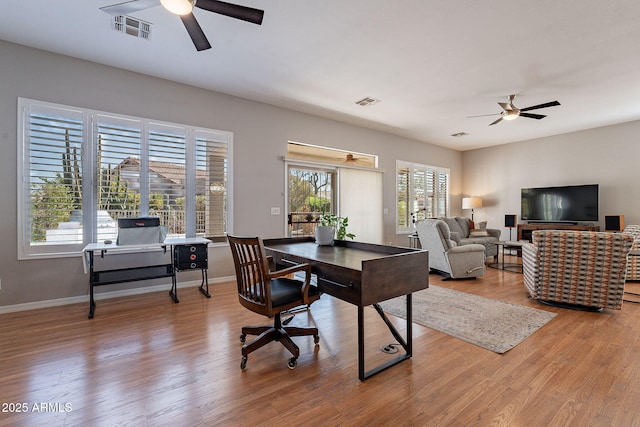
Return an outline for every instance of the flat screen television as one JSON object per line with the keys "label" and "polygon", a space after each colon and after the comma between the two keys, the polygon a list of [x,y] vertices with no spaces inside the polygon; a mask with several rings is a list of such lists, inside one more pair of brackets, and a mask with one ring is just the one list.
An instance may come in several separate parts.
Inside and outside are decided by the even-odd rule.
{"label": "flat screen television", "polygon": [[589,185],[583,185],[537,188],[522,188],[521,193],[521,216],[523,220],[543,222],[597,222],[599,218],[598,212],[599,202],[599,188],[597,183]]}

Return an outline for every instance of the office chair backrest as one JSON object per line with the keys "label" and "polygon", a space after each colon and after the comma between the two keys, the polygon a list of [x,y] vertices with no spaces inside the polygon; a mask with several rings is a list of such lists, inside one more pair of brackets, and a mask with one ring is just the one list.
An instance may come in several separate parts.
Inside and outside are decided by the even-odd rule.
{"label": "office chair backrest", "polygon": [[270,284],[269,266],[268,262],[262,241],[259,237],[241,237],[227,236],[230,246],[234,261],[236,274],[239,299],[241,305],[252,311],[268,316],[272,316],[272,304]]}

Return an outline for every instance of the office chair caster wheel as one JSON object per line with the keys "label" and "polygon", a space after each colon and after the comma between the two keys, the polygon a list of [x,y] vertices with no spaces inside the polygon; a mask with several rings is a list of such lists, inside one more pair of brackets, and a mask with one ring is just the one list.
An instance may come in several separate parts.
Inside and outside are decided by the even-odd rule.
{"label": "office chair caster wheel", "polygon": [[317,344],[319,343],[320,339],[319,335],[314,335],[314,344],[318,345]]}
{"label": "office chair caster wheel", "polygon": [[240,334],[240,341],[241,343],[245,343],[246,341],[246,334],[242,334],[241,336]]}
{"label": "office chair caster wheel", "polygon": [[297,367],[297,359],[294,357],[293,357],[289,359],[287,364],[288,368],[293,370],[294,369]]}
{"label": "office chair caster wheel", "polygon": [[241,362],[240,366],[242,371],[246,370],[247,362],[248,357],[247,356],[243,356]]}

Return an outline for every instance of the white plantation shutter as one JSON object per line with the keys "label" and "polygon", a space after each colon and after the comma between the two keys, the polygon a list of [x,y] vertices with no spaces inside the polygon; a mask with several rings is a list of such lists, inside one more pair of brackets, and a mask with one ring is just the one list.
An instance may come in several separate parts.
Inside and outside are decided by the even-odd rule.
{"label": "white plantation shutter", "polygon": [[140,215],[140,167],[142,148],[142,121],[104,115],[97,115],[98,144],[97,151],[98,178],[97,183],[97,196],[98,210],[108,211],[114,220],[127,216],[134,217]]}
{"label": "white plantation shutter", "polygon": [[402,229],[411,227],[411,218],[410,214],[412,211],[410,185],[410,168],[406,167],[398,167],[396,176],[397,188],[397,210],[396,214],[397,220],[397,227]]}
{"label": "white plantation shutter", "polygon": [[227,222],[228,215],[230,179],[229,163],[230,145],[229,134],[222,132],[198,130],[194,133],[196,137],[195,168],[195,181],[197,194],[201,194],[195,201],[197,205],[196,212],[196,235],[205,236],[215,241],[226,241],[225,231],[229,228]]}
{"label": "white plantation shutter", "polygon": [[19,131],[19,250],[19,258],[76,254],[87,243],[115,238],[117,234],[116,218],[151,215],[159,216],[162,224],[167,226],[171,237],[211,237],[215,241],[223,241],[229,224],[230,176],[232,134],[228,132],[197,128],[63,106],[19,98],[19,115],[22,125]]}
{"label": "white plantation shutter", "polygon": [[[47,251],[43,244],[48,240],[59,246],[61,251],[76,251],[82,244],[76,237],[82,233],[81,220],[76,213],[72,219],[71,215],[82,210],[83,141],[86,133],[84,114],[81,110],[45,105],[18,105],[23,118],[21,132],[24,143],[19,153],[19,172],[22,176],[18,179],[19,211],[29,213],[19,215],[19,242],[21,251],[32,247],[32,252],[37,254]],[[59,223],[68,223],[59,228]]]}
{"label": "white plantation shutter", "polygon": [[448,216],[449,212],[449,172],[440,171],[433,171],[436,178],[434,184],[434,204],[435,208],[434,213],[434,217],[443,216]]}
{"label": "white plantation shutter", "polygon": [[407,232],[412,231],[415,221],[426,218],[431,218],[449,215],[449,169],[398,161],[396,168],[397,172],[396,190],[397,198],[397,221],[396,226],[397,232]]}
{"label": "white plantation shutter", "polygon": [[[150,215],[159,216],[162,224],[167,226],[169,235],[183,237],[187,235],[191,238],[195,236],[194,228],[187,230],[187,211],[188,199],[196,197],[195,189],[190,187],[190,181],[188,182],[188,173],[193,173],[192,162],[188,162],[187,143],[187,129],[182,127],[164,125],[152,122],[149,126],[148,137],[148,153],[146,167],[142,168],[149,173],[142,182],[147,186],[145,190],[148,194],[146,207]],[[195,204],[191,209],[193,213]]]}

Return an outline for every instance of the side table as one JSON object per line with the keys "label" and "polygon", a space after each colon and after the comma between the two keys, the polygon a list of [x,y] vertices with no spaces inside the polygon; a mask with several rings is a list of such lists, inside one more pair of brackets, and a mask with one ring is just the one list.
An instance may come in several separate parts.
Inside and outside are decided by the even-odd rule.
{"label": "side table", "polygon": [[498,254],[498,263],[489,263],[488,266],[493,268],[520,273],[522,273],[523,267],[521,263],[505,263],[505,250],[516,249],[514,250],[522,251],[522,245],[527,242],[515,241],[495,241],[497,242],[491,242],[499,247]]}

